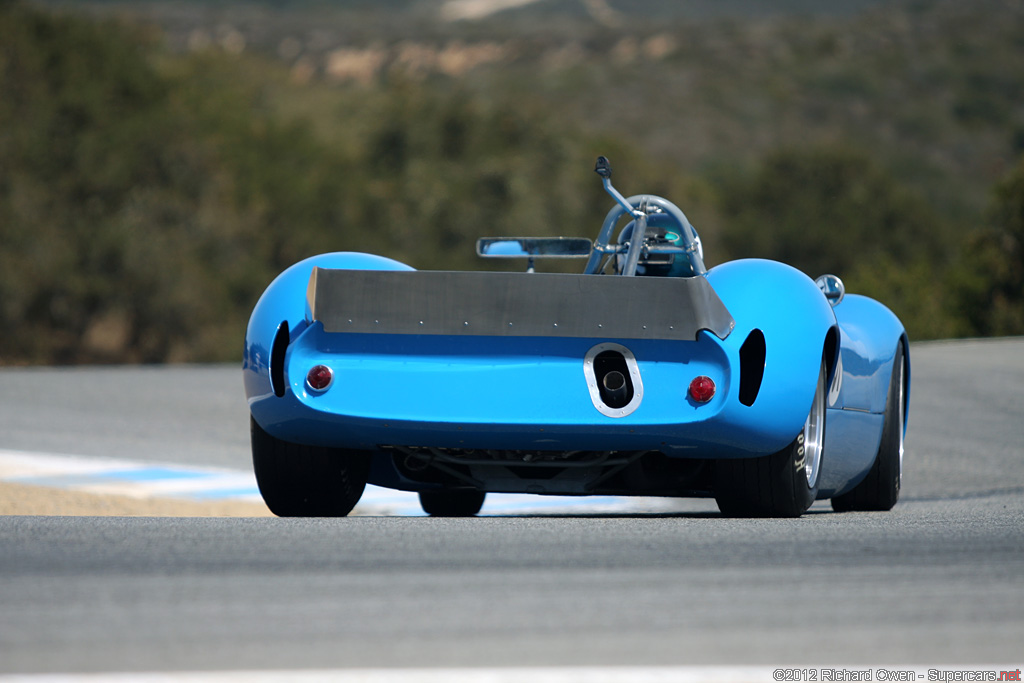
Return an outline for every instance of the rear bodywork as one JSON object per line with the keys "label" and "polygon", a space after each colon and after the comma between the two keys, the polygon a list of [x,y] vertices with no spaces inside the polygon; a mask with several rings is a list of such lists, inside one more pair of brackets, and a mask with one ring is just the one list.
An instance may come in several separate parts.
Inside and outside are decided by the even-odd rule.
{"label": "rear bodywork", "polygon": [[[256,307],[247,332],[244,376],[252,417],[269,433],[285,441],[375,453],[370,483],[412,490],[461,484],[490,491],[705,495],[709,487],[704,465],[713,459],[766,455],[782,448],[802,429],[823,357],[836,400],[830,400],[830,455],[823,474],[822,495],[848,490],[870,467],[880,434],[887,368],[893,357],[867,341],[878,328],[878,303],[852,296],[833,309],[812,280],[786,265],[761,260],[735,261],[693,278],[629,278],[597,275],[419,272],[385,258],[339,252],[315,257],[290,268],[272,284]],[[686,391],[692,379],[709,376],[718,388],[710,402],[698,404]],[[332,369],[335,381],[324,391],[314,391],[304,380],[309,369],[322,363]],[[601,387],[602,374],[618,369],[627,379],[624,395],[608,397]],[[892,314],[884,337],[903,333]]]}

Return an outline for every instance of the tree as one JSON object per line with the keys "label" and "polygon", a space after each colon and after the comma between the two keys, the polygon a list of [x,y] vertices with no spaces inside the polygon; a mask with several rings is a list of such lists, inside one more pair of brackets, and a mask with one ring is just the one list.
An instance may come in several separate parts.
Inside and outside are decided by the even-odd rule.
{"label": "tree", "polygon": [[992,203],[988,213],[989,225],[973,232],[967,237],[962,261],[955,273],[952,299],[959,315],[968,323],[963,333],[981,336],[1024,334],[1024,155],[1017,165],[994,190]]}
{"label": "tree", "polygon": [[921,198],[900,185],[865,154],[842,148],[817,148],[808,150],[787,150],[774,153],[765,158],[752,178],[728,184],[721,203],[727,222],[723,242],[732,257],[753,256],[784,261],[814,276],[823,272],[848,273],[866,259],[887,255],[898,260],[912,259],[924,252],[932,258],[942,253],[941,239],[943,232],[940,221]]}
{"label": "tree", "polygon": [[880,299],[899,315],[913,338],[945,337],[953,328],[941,300],[941,279],[950,257],[949,229],[921,197],[898,183],[868,156],[850,149],[832,147],[781,151],[769,155],[749,178],[724,183],[720,204],[725,221],[722,242],[730,257],[761,257],[786,262],[813,277],[830,271],[844,279],[848,290]]}

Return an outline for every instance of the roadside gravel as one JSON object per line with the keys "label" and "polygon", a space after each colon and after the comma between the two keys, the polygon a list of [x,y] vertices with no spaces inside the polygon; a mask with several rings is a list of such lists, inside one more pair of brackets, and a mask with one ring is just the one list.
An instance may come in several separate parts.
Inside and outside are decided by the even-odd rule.
{"label": "roadside gravel", "polygon": [[0,482],[0,515],[103,516],[211,517],[236,517],[273,516],[262,503],[223,501],[200,502],[160,498],[138,499],[126,496],[102,495],[52,488],[15,484]]}

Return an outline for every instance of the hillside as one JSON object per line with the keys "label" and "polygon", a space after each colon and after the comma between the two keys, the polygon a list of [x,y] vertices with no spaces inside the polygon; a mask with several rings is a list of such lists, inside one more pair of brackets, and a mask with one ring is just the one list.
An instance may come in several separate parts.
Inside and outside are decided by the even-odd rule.
{"label": "hillside", "polygon": [[287,264],[319,250],[354,249],[382,252],[422,268],[479,268],[471,243],[481,233],[578,234],[591,236],[608,206],[590,169],[597,153],[612,157],[621,189],[662,193],[681,204],[702,233],[711,263],[748,255],[782,259],[813,274],[838,271],[852,289],[879,296],[905,320],[913,337],[1024,333],[1024,292],[1017,198],[1024,141],[1024,6],[1008,0],[941,0],[773,3],[770,14],[751,0],[674,2],[542,0],[452,21],[452,9],[474,7],[431,0],[319,2],[153,2],[0,3],[0,207],[0,320],[11,333],[0,340],[0,363],[234,359],[245,317],[265,283]]}
{"label": "hillside", "polygon": [[797,0],[767,4],[750,0],[633,1],[542,0],[486,15],[475,21],[445,21],[452,8],[496,5],[482,0],[394,0],[390,2],[197,2],[67,3],[63,6],[131,17],[160,25],[172,50],[186,52],[216,47],[231,53],[256,53],[284,62],[298,81],[315,80],[338,87],[379,86],[404,77],[438,88],[464,87],[491,99],[509,91],[552,108],[589,130],[614,134],[689,172],[749,162],[771,149],[796,145],[843,143],[871,151],[885,165],[959,220],[975,214],[987,200],[987,190],[1011,165],[1024,146],[1024,10],[1008,0],[944,0],[820,2]]}

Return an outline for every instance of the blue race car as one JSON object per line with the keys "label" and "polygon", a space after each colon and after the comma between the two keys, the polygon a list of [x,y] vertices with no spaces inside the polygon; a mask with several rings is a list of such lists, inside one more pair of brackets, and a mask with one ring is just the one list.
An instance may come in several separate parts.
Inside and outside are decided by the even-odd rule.
{"label": "blue race car", "polygon": [[[271,283],[252,312],[245,339],[244,382],[251,414],[252,452],[258,485],[269,509],[279,516],[345,516],[357,503],[367,483],[418,493],[424,511],[437,516],[468,516],[479,512],[487,492],[550,494],[714,497],[725,516],[797,517],[817,499],[831,499],[834,510],[890,510],[899,497],[910,378],[908,338],[898,318],[879,302],[845,292],[839,277],[827,274],[815,280],[780,262],[744,258],[706,270],[699,238],[681,209],[661,196],[624,197],[612,186],[610,164],[601,156],[596,169],[614,202],[595,241],[564,238],[487,238],[476,245],[480,256],[529,259],[527,273],[420,271],[388,258],[360,253],[327,253],[294,264]],[[535,258],[587,258],[583,274],[536,273]]]}

